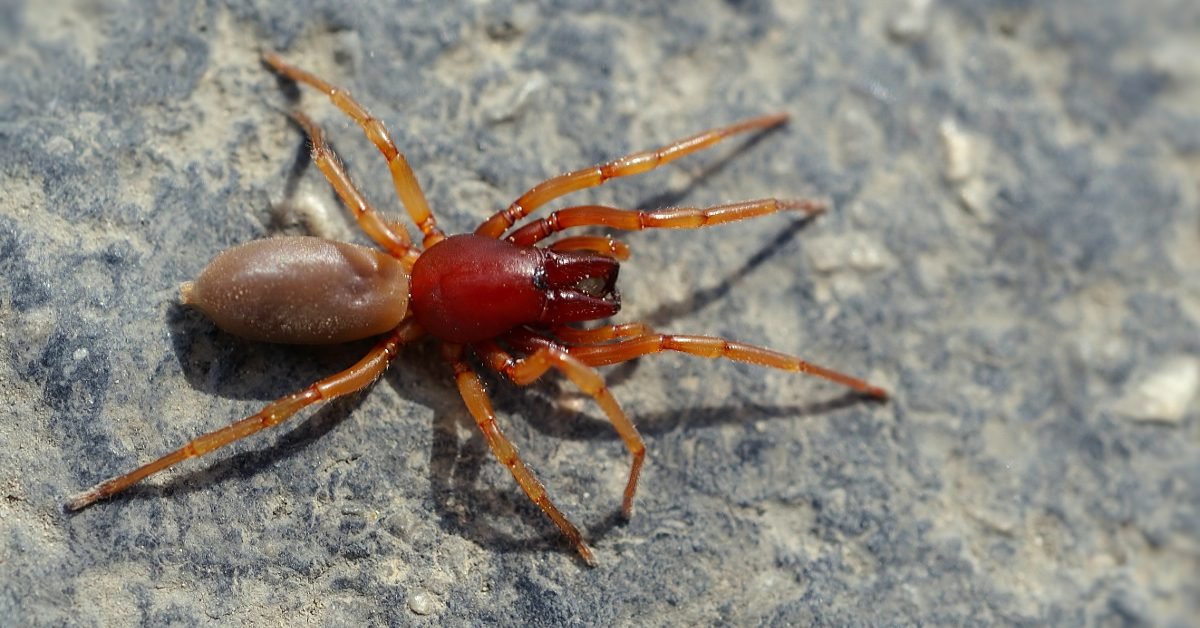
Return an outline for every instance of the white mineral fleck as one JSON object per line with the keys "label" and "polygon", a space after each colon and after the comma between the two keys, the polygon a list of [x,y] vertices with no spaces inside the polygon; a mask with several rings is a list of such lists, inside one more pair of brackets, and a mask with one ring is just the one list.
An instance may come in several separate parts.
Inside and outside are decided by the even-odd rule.
{"label": "white mineral fleck", "polygon": [[1173,423],[1178,423],[1186,413],[1200,386],[1200,360],[1190,356],[1175,356],[1167,359],[1147,374],[1136,380],[1118,404],[1119,411],[1133,420]]}

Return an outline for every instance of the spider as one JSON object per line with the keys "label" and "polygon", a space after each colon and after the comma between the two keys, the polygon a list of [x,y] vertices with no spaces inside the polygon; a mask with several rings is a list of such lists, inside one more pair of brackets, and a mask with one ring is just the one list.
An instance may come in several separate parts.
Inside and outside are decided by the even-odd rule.
{"label": "spider", "polygon": [[579,227],[596,226],[632,231],[659,228],[692,229],[764,216],[789,209],[813,216],[825,209],[818,201],[766,199],[711,206],[641,211],[594,205],[570,206],[514,229],[518,222],[549,201],[614,179],[646,172],[739,134],[769,129],[785,122],[787,114],[764,115],[548,179],[484,221],[473,233],[448,236],[440,229],[406,157],[397,149],[383,123],[371,115],[347,92],[267,51],[262,60],[279,76],[319,90],[356,123],[387,160],[396,193],[421,234],[422,244],[414,243],[405,228],[386,221],[356,188],[315,122],[299,111],[291,114],[310,139],[312,159],[379,250],[315,237],[276,237],[249,242],[218,254],[193,282],[183,284],[180,300],[201,310],[222,330],[253,341],[301,344],[338,343],[377,336],[381,338],[363,358],[349,368],[268,404],[256,414],[204,435],[141,467],[103,482],[69,499],[67,509],[77,510],[118,493],[148,477],[193,457],[201,456],[284,421],[306,407],[367,388],[392,364],[401,346],[427,335],[441,342],[441,353],[451,368],[459,393],[497,459],[510,471],[520,488],[555,524],[589,566],[597,560],[576,526],[557,508],[501,429],[484,387],[469,360],[473,357],[518,385],[526,386],[554,368],[596,401],[633,457],[622,501],[622,516],[630,518],[646,448],[635,426],[612,395],[596,368],[666,351],[731,360],[822,377],[881,401],[888,392],[865,381],[771,350],[715,337],[661,334],[642,323],[609,324],[587,329],[575,324],[608,318],[620,311],[620,296],[615,286],[620,262],[631,254],[628,245],[604,236],[565,236],[544,247],[534,246],[551,236]]}

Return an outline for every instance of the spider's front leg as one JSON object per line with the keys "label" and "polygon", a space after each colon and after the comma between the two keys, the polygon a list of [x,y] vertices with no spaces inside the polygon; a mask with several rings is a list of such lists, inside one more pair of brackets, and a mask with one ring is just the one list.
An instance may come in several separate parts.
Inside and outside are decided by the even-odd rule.
{"label": "spider's front leg", "polygon": [[568,207],[554,212],[545,218],[528,223],[512,233],[507,240],[516,244],[530,246],[566,229],[589,226],[601,226],[628,231],[639,231],[649,229],[697,229],[761,217],[783,211],[792,210],[802,212],[807,218],[825,211],[826,205],[821,201],[806,199],[781,199],[769,198],[705,207],[678,207],[654,211],[631,210],[596,205]]}
{"label": "spider's front leg", "polygon": [[598,186],[611,179],[643,173],[654,169],[687,155],[706,149],[729,137],[748,132],[768,129],[784,123],[788,118],[787,114],[779,113],[748,119],[729,126],[710,130],[671,143],[658,149],[633,153],[603,164],[581,169],[551,178],[535,186],[520,197],[507,208],[496,213],[476,229],[475,234],[495,238],[499,238],[517,222],[542,205],[572,192]]}

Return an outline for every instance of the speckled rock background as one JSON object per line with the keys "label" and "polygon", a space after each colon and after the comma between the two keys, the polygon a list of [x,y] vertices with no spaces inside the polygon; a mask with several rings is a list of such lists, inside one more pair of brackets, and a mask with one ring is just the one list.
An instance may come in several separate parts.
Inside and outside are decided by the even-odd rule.
{"label": "speckled rock background", "polygon": [[[259,1],[160,2],[0,2],[0,568],[0,615],[5,625],[388,624],[1006,624],[1195,625],[1200,608],[1200,203],[1200,5],[1191,0],[1033,2],[1022,0],[579,2],[320,3]],[[753,114],[782,110],[794,116],[786,128],[572,198],[641,208],[806,194],[831,199],[835,209],[809,224],[786,215],[698,232],[630,234],[634,257],[623,269],[624,320],[642,319],[668,331],[718,334],[778,348],[872,379],[896,392],[890,404],[869,404],[810,378],[669,355],[607,370],[615,393],[642,428],[650,449],[636,516],[626,525],[617,516],[628,456],[596,407],[555,377],[523,391],[489,378],[505,429],[598,551],[599,568],[586,568],[486,450],[431,344],[414,346],[373,390],[177,470],[71,517],[61,512],[63,498],[355,361],[364,345],[315,350],[245,345],[177,304],[177,289],[222,248],[269,234],[311,232],[359,241],[284,113],[297,105],[318,118],[368,196],[390,213],[398,209],[381,157],[322,97],[276,80],[258,61],[265,46],[347,87],[387,123],[413,163],[444,227],[463,232],[544,177]]]}

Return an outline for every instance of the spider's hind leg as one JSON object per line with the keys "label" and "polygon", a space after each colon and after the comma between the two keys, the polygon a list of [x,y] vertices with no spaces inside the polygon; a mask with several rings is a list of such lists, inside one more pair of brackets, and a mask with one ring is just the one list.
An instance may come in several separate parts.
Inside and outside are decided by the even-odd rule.
{"label": "spider's hind leg", "polygon": [[199,457],[268,428],[276,426],[308,406],[366,388],[379,378],[395,358],[401,345],[420,336],[422,330],[409,320],[384,337],[369,353],[348,369],[319,381],[302,390],[272,402],[257,413],[227,426],[195,438],[176,450],[125,474],[112,478],[70,498],[67,505],[68,510],[79,510],[95,502],[117,494],[146,478],[191,458]]}

